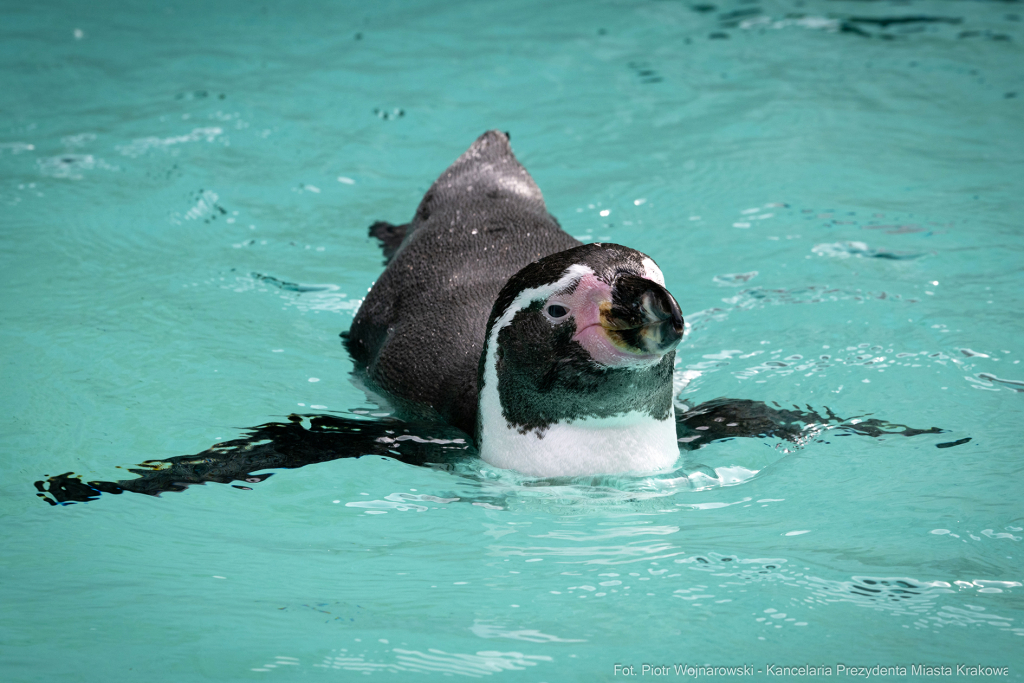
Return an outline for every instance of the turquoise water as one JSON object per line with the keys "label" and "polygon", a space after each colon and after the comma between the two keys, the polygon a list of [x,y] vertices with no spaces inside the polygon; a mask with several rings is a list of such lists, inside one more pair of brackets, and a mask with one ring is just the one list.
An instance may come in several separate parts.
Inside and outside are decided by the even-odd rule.
{"label": "turquoise water", "polygon": [[[0,358],[0,515],[0,677],[5,681],[157,681],[479,677],[530,682],[621,680],[615,665],[750,665],[761,680],[771,665],[883,666],[943,665],[1007,666],[1009,679],[1024,675],[1022,454],[1024,258],[1019,203],[1024,191],[1024,10],[1013,2],[730,2],[715,5],[663,1],[562,3],[4,3],[0,25]],[[611,240],[645,251],[658,260],[690,326],[676,361],[682,403],[730,396],[882,418],[946,434],[872,439],[826,432],[799,445],[764,438],[719,442],[688,454],[677,477],[544,486],[470,462],[454,473],[417,468],[375,456],[284,470],[245,491],[216,483],[154,498],[130,493],[54,508],[37,499],[33,481],[72,470],[86,480],[127,478],[118,467],[202,450],[288,413],[375,410],[347,377],[353,368],[338,339],[382,267],[379,249],[364,235],[372,220],[406,221],[431,181],[484,130],[504,129],[566,230],[584,240]],[[276,287],[259,276],[323,286],[302,293]]]}

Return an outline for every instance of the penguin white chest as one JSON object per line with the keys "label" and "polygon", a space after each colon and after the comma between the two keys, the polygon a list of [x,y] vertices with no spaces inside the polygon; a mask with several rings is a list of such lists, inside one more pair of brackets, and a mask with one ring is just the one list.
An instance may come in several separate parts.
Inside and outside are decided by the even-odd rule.
{"label": "penguin white chest", "polygon": [[647,473],[671,469],[677,461],[679,453],[673,412],[665,420],[657,420],[649,415],[635,412],[609,418],[586,418],[567,423],[554,423],[542,432],[536,430],[523,433],[505,426],[499,411],[496,421],[484,418],[481,433],[481,459],[494,466],[517,471],[528,476],[549,477],[589,475],[599,473],[610,474],[628,472]]}

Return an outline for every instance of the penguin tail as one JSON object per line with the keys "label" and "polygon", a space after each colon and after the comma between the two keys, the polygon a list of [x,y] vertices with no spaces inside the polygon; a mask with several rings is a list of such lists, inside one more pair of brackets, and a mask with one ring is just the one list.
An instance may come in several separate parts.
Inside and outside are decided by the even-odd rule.
{"label": "penguin tail", "polygon": [[383,221],[376,221],[369,227],[368,232],[369,236],[378,240],[384,256],[384,265],[388,264],[398,250],[405,238],[408,230],[409,224],[400,225],[396,225]]}

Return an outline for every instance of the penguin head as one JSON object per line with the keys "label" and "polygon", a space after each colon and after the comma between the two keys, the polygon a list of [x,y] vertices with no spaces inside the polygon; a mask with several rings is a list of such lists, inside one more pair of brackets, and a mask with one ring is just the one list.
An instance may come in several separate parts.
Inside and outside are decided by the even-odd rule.
{"label": "penguin head", "polygon": [[617,244],[588,244],[551,255],[526,266],[508,281],[496,300],[488,324],[484,353],[481,358],[478,427],[477,437],[486,455],[488,438],[504,431],[542,438],[553,425],[586,424],[602,426],[638,418],[662,422],[671,418],[674,350],[683,336],[683,319],[678,304],[664,286],[663,275],[652,259],[640,252]]}

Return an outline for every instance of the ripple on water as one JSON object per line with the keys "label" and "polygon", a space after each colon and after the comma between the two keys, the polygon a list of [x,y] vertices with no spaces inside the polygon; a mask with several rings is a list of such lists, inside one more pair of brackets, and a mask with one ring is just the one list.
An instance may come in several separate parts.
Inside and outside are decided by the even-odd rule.
{"label": "ripple on water", "polygon": [[118,171],[118,167],[110,164],[102,159],[90,154],[83,154],[67,153],[54,156],[37,159],[37,168],[42,175],[53,178],[60,179],[80,180],[84,178],[85,172],[96,169],[110,171]]}
{"label": "ripple on water", "polygon": [[811,251],[818,256],[845,259],[853,257],[860,258],[872,258],[894,260],[909,260],[923,257],[924,253],[914,252],[898,252],[872,248],[862,241],[846,241],[848,242],[825,243],[815,245]]}
{"label": "ripple on water", "polygon": [[224,131],[221,127],[211,126],[194,128],[189,133],[166,137],[151,136],[135,139],[131,143],[117,146],[116,150],[123,155],[132,158],[139,157],[152,150],[168,151],[173,153],[177,150],[173,149],[179,145],[192,142],[205,141],[209,143],[217,141],[219,137],[223,135]]}
{"label": "ripple on water", "polygon": [[[855,575],[843,580],[817,576],[807,568],[790,567],[791,561],[783,557],[756,557],[690,552],[678,545],[679,537],[668,525],[632,525],[622,526],[620,531],[560,532],[532,536],[529,545],[491,545],[490,555],[513,561],[515,569],[492,579],[515,587],[534,586],[556,612],[561,601],[603,600],[635,602],[651,596],[679,600],[688,607],[732,614],[737,608],[746,611],[753,601],[760,601],[770,594],[774,603],[757,608],[755,622],[768,629],[833,623],[845,605],[885,612],[901,620],[904,628],[931,631],[948,625],[993,627],[1009,635],[1024,635],[1024,628],[997,612],[998,605],[979,606],[974,599],[1000,599],[995,593],[1015,593],[1022,582],[990,579],[960,580],[924,580],[907,576]],[[617,538],[639,537],[647,533],[665,538],[609,543]],[[526,563],[539,555],[551,561],[540,564]],[[540,538],[549,543],[535,545]]]}
{"label": "ripple on water", "polygon": [[[517,652],[481,651],[471,654],[454,653],[432,648],[425,651],[386,647],[387,648],[338,648],[310,666],[315,668],[352,671],[367,674],[374,672],[406,673],[419,673],[436,672],[446,675],[457,675],[477,678],[505,671],[525,670],[539,664],[553,661],[552,657],[541,655],[530,655]],[[270,672],[281,667],[301,667],[305,666],[300,658],[280,655],[250,670],[257,672]],[[383,644],[388,645],[386,639],[379,639]]]}
{"label": "ripple on water", "polygon": [[237,275],[221,287],[239,293],[255,292],[264,293],[277,292],[279,297],[284,301],[286,306],[291,306],[304,313],[335,312],[345,312],[355,315],[362,303],[363,298],[350,298],[348,294],[342,291],[340,286],[328,283],[318,284],[295,283],[259,273],[245,275]]}
{"label": "ripple on water", "polygon": [[[969,372],[977,367],[977,358],[989,359],[987,355],[976,354],[965,359],[949,350],[920,349],[899,349],[900,343],[863,342],[833,349],[830,345],[824,345],[816,351],[809,352],[805,347],[798,354],[784,348],[743,350],[739,349],[725,349],[719,352],[702,354],[701,360],[693,362],[678,361],[683,368],[677,368],[677,393],[685,395],[697,392],[705,381],[707,375],[726,369],[736,379],[763,382],[769,379],[794,375],[805,377],[827,377],[830,368],[860,368],[873,372],[884,372],[889,369],[937,367]],[[978,372],[963,378],[974,387],[997,391],[1004,389],[1013,392],[1024,392],[1024,382],[999,377],[989,372]],[[844,388],[840,384],[834,393],[838,393]]]}
{"label": "ripple on water", "polygon": [[[734,312],[754,310],[777,305],[804,304],[816,304],[830,302],[875,300],[897,302],[916,302],[914,298],[905,299],[901,294],[884,291],[878,291],[832,287],[821,285],[808,285],[794,288],[770,288],[761,286],[746,288],[729,297],[722,299],[724,306],[717,306],[686,314],[687,334],[705,329],[711,324],[724,322]],[[716,276],[724,280],[719,284],[726,284],[724,279],[732,276]]]}
{"label": "ripple on water", "polygon": [[545,643],[556,642],[565,643],[588,642],[584,639],[564,638],[543,633],[535,629],[524,629],[510,630],[490,620],[476,620],[470,630],[474,635],[484,638],[502,638],[537,643]]}

